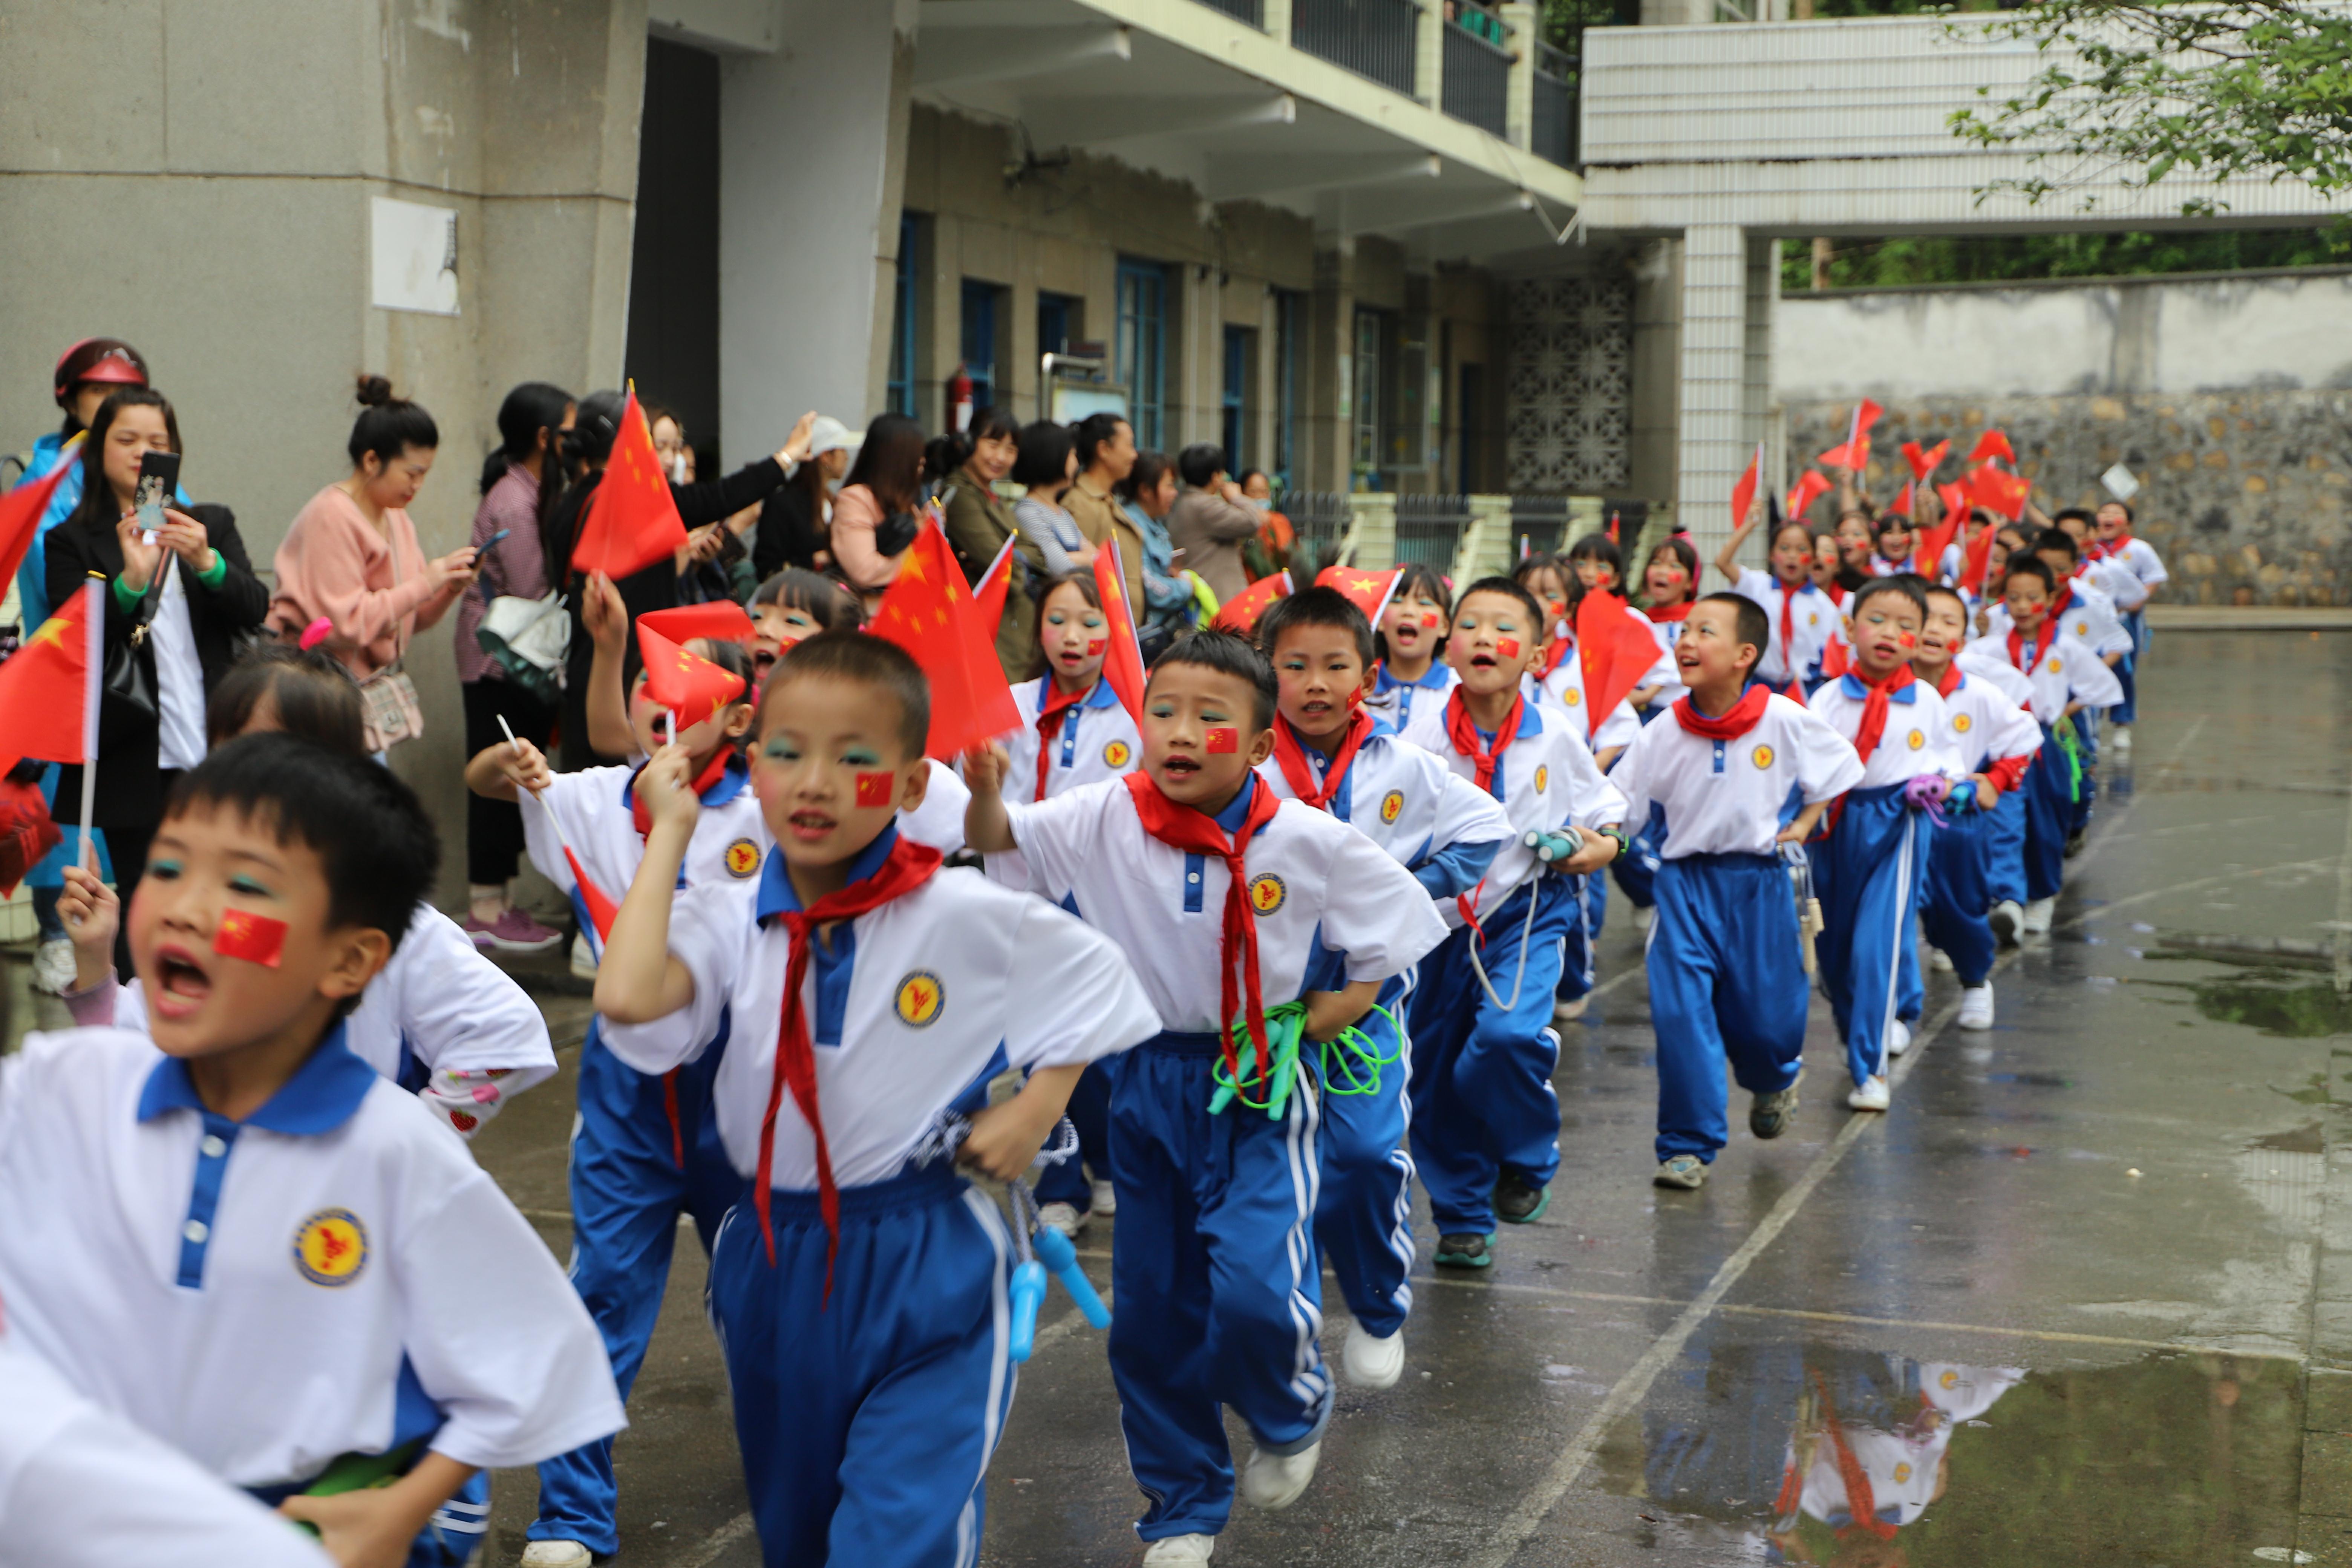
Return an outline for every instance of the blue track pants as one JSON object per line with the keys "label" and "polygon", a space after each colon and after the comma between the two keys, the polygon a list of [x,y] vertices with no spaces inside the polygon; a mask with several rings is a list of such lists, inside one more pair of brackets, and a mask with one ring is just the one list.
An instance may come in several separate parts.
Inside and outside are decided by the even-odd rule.
{"label": "blue track pants", "polygon": [[1832,835],[1808,846],[1825,926],[1816,943],[1820,968],[1841,1036],[1846,1044],[1850,1074],[1856,1084],[1886,1069],[1885,1043],[1901,1004],[1904,954],[1912,950],[1916,985],[1916,913],[1920,893],[1923,822],[1904,802],[1900,784],[1849,791]]}
{"label": "blue track pants", "polygon": [[1798,915],[1788,870],[1774,856],[1701,855],[1664,861],[1654,881],[1658,910],[1649,934],[1646,960],[1659,1076],[1657,1156],[1661,1162],[1688,1152],[1710,1163],[1727,1138],[1727,1058],[1732,1079],[1752,1094],[1789,1088],[1800,1071],[1811,987],[1803,967]]}

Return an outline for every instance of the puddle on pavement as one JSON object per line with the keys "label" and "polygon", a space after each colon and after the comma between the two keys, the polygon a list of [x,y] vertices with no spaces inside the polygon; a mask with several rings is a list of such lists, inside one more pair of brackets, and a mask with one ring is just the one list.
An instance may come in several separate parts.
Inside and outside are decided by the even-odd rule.
{"label": "puddle on pavement", "polygon": [[1746,1342],[1727,1327],[1658,1380],[1641,1411],[1617,1426],[1601,1449],[1601,1478],[1610,1490],[1646,1500],[1655,1546],[1684,1552],[1710,1538],[1735,1561],[1841,1564],[1856,1568],[2022,1568],[2089,1563],[2164,1568],[2249,1562],[2259,1549],[2294,1544],[2301,1454],[2301,1370],[2290,1362],[2166,1352],[2112,1367],[2058,1371],[1919,1361],[1815,1342]]}
{"label": "puddle on pavement", "polygon": [[2227,964],[2226,972],[2200,981],[2145,980],[2138,984],[2187,994],[2201,1016],[2212,1021],[2244,1025],[2273,1037],[2316,1038],[2352,1034],[2352,996],[2338,993],[2328,973],[2310,968],[2232,959],[2212,952],[2148,953],[2148,960],[2204,962]]}

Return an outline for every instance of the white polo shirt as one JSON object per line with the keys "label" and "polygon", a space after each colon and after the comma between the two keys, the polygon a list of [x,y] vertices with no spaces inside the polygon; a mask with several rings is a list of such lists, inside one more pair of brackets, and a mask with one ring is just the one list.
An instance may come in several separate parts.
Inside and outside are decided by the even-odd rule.
{"label": "white polo shirt", "polygon": [[[897,828],[912,840],[938,849],[945,856],[957,854],[965,847],[964,825],[971,793],[960,775],[950,767],[936,759],[929,759],[929,781],[924,803],[915,811],[898,813]],[[761,817],[761,837],[763,849],[773,842]]]}
{"label": "white polo shirt", "polygon": [[381,1453],[438,1426],[429,1447],[463,1465],[530,1465],[618,1430],[625,1423],[601,1335],[548,1248],[445,1124],[350,1052],[337,1028],[270,1101],[240,1123],[205,1110],[182,1063],[128,1030],[83,1029],[29,1036],[19,1057],[0,1064],[0,1289],[14,1331],[94,1402],[178,1447],[215,1476],[250,1489],[308,1482],[344,1453]]}
{"label": "white polo shirt", "polygon": [[[1957,779],[1963,773],[1940,698],[1930,685],[1915,679],[1909,685],[1889,694],[1887,717],[1874,752],[1864,763],[1864,773],[1857,787],[1874,788],[1905,784],[1919,775],[1936,773]],[[1820,686],[1810,697],[1808,706],[1850,744],[1857,734],[1870,690],[1858,675],[1850,673]]]}
{"label": "white polo shirt", "polygon": [[[1839,607],[1808,576],[1795,591],[1787,590],[1770,573],[1744,568],[1732,591],[1757,603],[1765,612],[1769,626],[1768,646],[1754,672],[1777,689],[1784,689],[1790,682],[1811,679],[1818,674],[1823,650],[1843,618]],[[1784,643],[1782,620],[1784,603],[1794,641],[1794,655]]]}
{"label": "white polo shirt", "polygon": [[[1381,723],[1358,750],[1326,808],[1332,816],[1357,828],[1391,858],[1412,871],[1433,898],[1449,899],[1475,886],[1510,830],[1507,818],[1496,803],[1424,749],[1405,742]],[[1276,760],[1270,758],[1257,769],[1276,794],[1286,800],[1297,797]],[[1314,748],[1301,746],[1318,785],[1328,777],[1329,762]]]}
{"label": "white polo shirt", "polygon": [[1387,722],[1401,734],[1406,731],[1415,712],[1433,708],[1441,709],[1460,678],[1444,660],[1441,653],[1418,680],[1410,682],[1394,679],[1384,665],[1377,668],[1374,691],[1364,700],[1364,707]]}
{"label": "white polo shirt", "polygon": [[[1141,742],[1139,730],[1108,680],[1098,680],[1087,696],[1062,712],[1042,795],[1036,786],[1041,736],[1036,722],[1053,686],[1050,678],[1040,678],[1012,688],[1015,707],[1027,722],[1005,738],[1010,764],[1004,786],[1008,799],[1045,799],[1078,785],[1123,775],[1140,764]],[[1025,889],[1029,879],[1017,851],[985,858],[989,877],[1008,888]]]}
{"label": "white polo shirt", "polygon": [[238,1568],[332,1568],[332,1561],[311,1539],[247,1495],[205,1472],[184,1455],[92,1403],[13,1337],[0,1333],[0,1568],[119,1568],[127,1564],[235,1564]]}
{"label": "white polo shirt", "polygon": [[[1118,1052],[1158,1032],[1159,1021],[1125,958],[1100,934],[1045,902],[995,885],[974,870],[941,868],[919,889],[832,929],[830,942],[813,939],[802,999],[816,1061],[818,1102],[835,1183],[844,1188],[892,1179],[934,1152],[932,1134],[945,1114],[984,1108],[988,1082],[1005,1070],[1084,1064]],[[756,1174],[762,1120],[772,1089],[791,934],[777,914],[800,908],[780,855],[770,856],[753,910],[708,888],[680,894],[673,909],[669,949],[693,976],[695,995],[688,1008],[646,1025],[604,1024],[604,1042],[623,1061],[645,1073],[661,1073],[698,1056],[730,1010],[730,1039],[712,1086],[719,1134],[739,1173]],[[788,1091],[778,1113],[771,1167],[772,1186],[789,1191],[817,1186],[814,1137]],[[896,830],[887,831],[851,863],[852,880],[872,875],[890,851]]]}
{"label": "white polo shirt", "polygon": [[[2080,578],[2070,579],[2072,595],[2058,619],[2065,635],[2079,641],[2100,658],[2131,649],[2133,645],[2129,633],[2124,630],[2112,601],[2102,590]],[[1997,601],[1987,607],[1987,637],[2003,639],[2014,625],[2005,602]]]}
{"label": "white polo shirt", "polygon": [[[2042,740],[2039,724],[2011,696],[1999,676],[1963,665],[1954,689],[1943,698],[1950,744],[1962,773],[1982,773],[1990,763],[2011,758],[2031,756],[2040,749]],[[2030,686],[2017,671],[2007,671],[2030,699]]]}
{"label": "white polo shirt", "polygon": [[2107,595],[2119,616],[2139,608],[2147,602],[2150,591],[2125,560],[2114,557],[2085,558],[2075,575],[2077,583],[2087,583]]}
{"label": "white polo shirt", "polygon": [[[1054,901],[1069,899],[1077,915],[1127,954],[1165,1029],[1200,1034],[1223,1030],[1221,973],[1223,907],[1231,877],[1222,858],[1179,851],[1145,831],[1125,780],[1088,784],[1043,803],[1006,807],[1030,872],[1030,890]],[[1382,981],[1402,973],[1443,940],[1444,929],[1428,895],[1402,865],[1367,845],[1359,831],[1324,813],[1286,799],[1244,849],[1249,898],[1255,913],[1262,997],[1267,1005],[1297,998],[1343,965],[1345,982]],[[1229,834],[1240,824],[1250,795],[1244,790],[1218,819]]]}
{"label": "white polo shirt", "polygon": [[1965,671],[1989,666],[2021,668],[2032,692],[2028,710],[2043,727],[2057,723],[2069,705],[2078,702],[2090,709],[2108,708],[2122,700],[2121,684],[2114,670],[2077,638],[2063,633],[2052,641],[2046,622],[2039,651],[2021,641],[2017,658],[2013,662],[2008,648],[2007,631],[1969,643],[1959,658]]}
{"label": "white polo shirt", "polygon": [[[1580,739],[1592,751],[1628,745],[1640,730],[1642,722],[1628,700],[1622,700],[1594,734],[1591,728],[1591,716],[1580,659],[1572,647],[1539,682],[1531,672],[1521,679],[1521,692],[1531,704],[1538,702],[1569,719]],[[1406,738],[1433,752],[1445,747],[1445,708],[1443,703],[1420,710]],[[1645,685],[1654,670],[1643,679]]]}
{"label": "white polo shirt", "polygon": [[2168,572],[2158,552],[2146,540],[2133,536],[2106,558],[2123,562],[2146,587],[2149,589],[2168,581]]}
{"label": "white polo shirt", "polygon": [[[601,943],[562,850],[567,842],[586,873],[616,907],[625,898],[644,854],[644,839],[635,825],[633,787],[639,766],[613,765],[553,775],[549,786],[533,798],[526,791],[523,812],[527,850],[535,868],[572,899],[581,931],[601,953]],[[709,885],[732,889],[746,906],[772,840],[749,779],[748,763],[739,757],[701,796],[702,809],[679,872],[679,889]]]}
{"label": "white polo shirt", "polygon": [[1773,855],[1778,835],[1802,807],[1833,798],[1862,781],[1864,770],[1850,742],[1801,703],[1778,693],[1769,696],[1756,726],[1736,740],[1719,741],[1687,731],[1672,711],[1652,723],[1620,760],[1609,777],[1625,794],[1628,826],[1648,825],[1661,858],[1669,861],[1701,854]]}

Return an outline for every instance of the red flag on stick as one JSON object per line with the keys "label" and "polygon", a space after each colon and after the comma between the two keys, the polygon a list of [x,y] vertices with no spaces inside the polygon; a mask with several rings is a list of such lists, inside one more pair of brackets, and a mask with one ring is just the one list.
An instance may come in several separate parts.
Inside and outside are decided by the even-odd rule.
{"label": "red flag on stick", "polygon": [[1801,521],[1814,501],[1833,489],[1832,481],[1817,469],[1808,468],[1789,492],[1784,503],[1784,516],[1790,521]]}
{"label": "red flag on stick", "polygon": [[1988,429],[1980,437],[1969,455],[1967,461],[1972,464],[1979,463],[1997,456],[2014,463],[2016,459],[2012,446],[2003,432],[1998,429]]}
{"label": "red flag on stick", "polygon": [[1916,479],[1927,480],[1949,453],[1950,442],[1948,438],[1937,443],[1935,447],[1923,451],[1917,442],[1906,442],[1902,445],[1901,450]]}
{"label": "red flag on stick", "polygon": [[1972,593],[1981,593],[1984,588],[1990,563],[1990,552],[1999,525],[1989,523],[1977,531],[1968,546],[1965,554],[1959,586]]}
{"label": "red flag on stick", "polygon": [[104,614],[101,595],[110,589],[104,581],[94,577],[64,602],[0,668],[0,772],[25,758],[70,764],[93,764],[97,756]]}
{"label": "red flag on stick", "polygon": [[1114,538],[1098,552],[1094,565],[1097,592],[1108,625],[1104,675],[1133,720],[1140,723],[1147,675],[1140,652],[1139,638],[1131,606],[1125,595],[1125,583],[1118,542]]}
{"label": "red flag on stick", "polygon": [[1594,590],[1584,595],[1575,610],[1575,633],[1591,724],[1595,731],[1659,660],[1659,647],[1646,623],[1629,615],[1625,600],[1612,594]]}
{"label": "red flag on stick", "polygon": [[975,612],[982,630],[992,639],[1002,620],[1010,585],[1014,541],[1009,537],[996,557],[981,578],[974,590]]}
{"label": "red flag on stick", "polygon": [[1870,450],[1870,432],[1884,412],[1883,406],[1865,397],[1857,405],[1850,425],[1848,442],[1821,453],[1818,460],[1827,467],[1846,468],[1859,474],[1868,464]]}
{"label": "red flag on stick", "polygon": [[931,713],[927,752],[935,758],[952,759],[971,746],[1020,728],[1022,721],[994,652],[993,629],[981,625],[973,598],[936,517],[927,513],[867,630],[904,647],[922,668],[931,686]]}
{"label": "red flag on stick", "polygon": [[1914,562],[1914,571],[1932,581],[1939,571],[1944,555],[1960,531],[1968,516],[1965,510],[1954,511],[1947,508],[1944,520],[1934,527],[1921,531]]}
{"label": "red flag on stick", "polygon": [[600,955],[617,913],[617,903],[588,876],[572,849],[566,844],[562,848],[567,864],[574,879],[577,892],[588,914]]}
{"label": "red flag on stick", "polygon": [[2014,521],[2021,517],[2031,490],[2031,482],[2021,477],[2007,473],[1987,463],[1972,471],[1969,482],[1975,503]]}
{"label": "red flag on stick", "polygon": [[1347,597],[1359,607],[1376,628],[1402,574],[1395,570],[1376,572],[1336,565],[1325,569],[1315,580],[1316,585],[1331,588]]}
{"label": "red flag on stick", "polygon": [[1763,447],[1760,441],[1748,467],[1735,485],[1731,499],[1732,523],[1735,528],[1742,526],[1761,482]]}
{"label": "red flag on stick", "polygon": [[755,635],[754,624],[749,614],[731,599],[646,612],[635,622],[641,632],[647,627],[679,646],[697,639],[722,642],[748,643]]}
{"label": "red flag on stick", "polygon": [[1885,515],[1898,516],[1907,519],[1913,517],[1913,500],[1915,481],[1907,481],[1896,499],[1886,507]]}
{"label": "red flag on stick", "polygon": [[617,437],[603,475],[590,499],[572,547],[571,566],[578,574],[600,571],[617,580],[672,556],[688,542],[686,531],[652,442],[648,427],[632,386],[628,393]]}
{"label": "red flag on stick", "polygon": [[675,731],[689,728],[715,715],[746,690],[745,679],[688,650],[652,627],[646,616],[637,623],[638,642],[646,673],[646,699],[670,712]]}
{"label": "red flag on stick", "polygon": [[1244,637],[1251,635],[1259,617],[1276,600],[1288,596],[1293,590],[1292,580],[1285,570],[1258,580],[1243,592],[1222,605],[1213,622],[1214,628],[1234,632]]}
{"label": "red flag on stick", "polygon": [[37,480],[26,480],[0,498],[0,585],[15,576],[37,532],[38,524],[60,482],[79,459],[85,433],[79,433],[64,445],[58,461],[47,475]]}

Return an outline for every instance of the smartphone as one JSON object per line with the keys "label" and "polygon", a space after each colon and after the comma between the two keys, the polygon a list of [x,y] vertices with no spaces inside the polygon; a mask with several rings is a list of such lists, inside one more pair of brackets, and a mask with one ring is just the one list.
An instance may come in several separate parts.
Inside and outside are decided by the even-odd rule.
{"label": "smartphone", "polygon": [[176,453],[152,450],[142,455],[134,494],[134,507],[145,533],[144,542],[153,544],[156,532],[163,525],[163,508],[175,496],[182,457]]}

